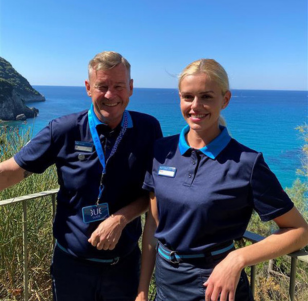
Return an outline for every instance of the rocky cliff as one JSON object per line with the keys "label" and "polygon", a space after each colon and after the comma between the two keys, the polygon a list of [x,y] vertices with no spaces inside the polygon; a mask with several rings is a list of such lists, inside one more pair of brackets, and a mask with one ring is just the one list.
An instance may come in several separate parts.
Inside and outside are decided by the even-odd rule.
{"label": "rocky cliff", "polygon": [[25,105],[26,102],[45,101],[45,97],[38,92],[34,89],[32,87],[27,80],[23,77],[13,68],[11,64],[4,59],[0,57],[0,119],[5,120],[22,120],[28,118],[32,118],[38,115],[38,110],[34,108],[30,108]]}

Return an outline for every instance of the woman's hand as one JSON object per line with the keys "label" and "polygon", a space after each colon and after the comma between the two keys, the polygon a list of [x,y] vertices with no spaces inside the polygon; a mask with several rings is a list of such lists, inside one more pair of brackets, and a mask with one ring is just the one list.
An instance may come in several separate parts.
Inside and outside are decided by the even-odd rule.
{"label": "woman's hand", "polygon": [[221,301],[235,301],[235,294],[237,286],[238,285],[242,269],[243,269],[243,262],[240,257],[236,255],[237,251],[232,251],[234,252],[229,253],[227,257],[218,264],[214,269],[208,280],[203,284],[206,286],[205,297],[205,301],[217,301],[219,297]]}

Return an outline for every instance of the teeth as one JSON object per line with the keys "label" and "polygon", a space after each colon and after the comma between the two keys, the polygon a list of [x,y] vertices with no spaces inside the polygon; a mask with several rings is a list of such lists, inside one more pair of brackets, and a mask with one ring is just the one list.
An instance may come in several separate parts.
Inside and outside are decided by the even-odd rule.
{"label": "teeth", "polygon": [[109,104],[105,103],[104,105],[109,107],[113,107],[117,105],[119,103],[107,103]]}
{"label": "teeth", "polygon": [[201,118],[207,115],[191,115],[191,117],[197,118]]}

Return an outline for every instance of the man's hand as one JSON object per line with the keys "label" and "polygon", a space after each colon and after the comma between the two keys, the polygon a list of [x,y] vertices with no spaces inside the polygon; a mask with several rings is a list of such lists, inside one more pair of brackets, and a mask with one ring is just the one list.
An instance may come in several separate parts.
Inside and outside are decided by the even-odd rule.
{"label": "man's hand", "polygon": [[99,250],[113,250],[118,242],[123,230],[127,223],[123,215],[112,215],[102,222],[92,234],[88,242]]}

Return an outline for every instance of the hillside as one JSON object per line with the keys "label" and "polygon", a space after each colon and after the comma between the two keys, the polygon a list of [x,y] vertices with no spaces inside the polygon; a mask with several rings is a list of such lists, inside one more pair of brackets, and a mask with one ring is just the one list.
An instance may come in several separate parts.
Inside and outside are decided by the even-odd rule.
{"label": "hillside", "polygon": [[5,120],[13,120],[31,118],[37,116],[38,110],[34,108],[30,108],[25,105],[26,102],[45,101],[45,97],[42,95],[31,86],[28,81],[15,70],[10,63],[1,57],[0,58],[0,119]]}

